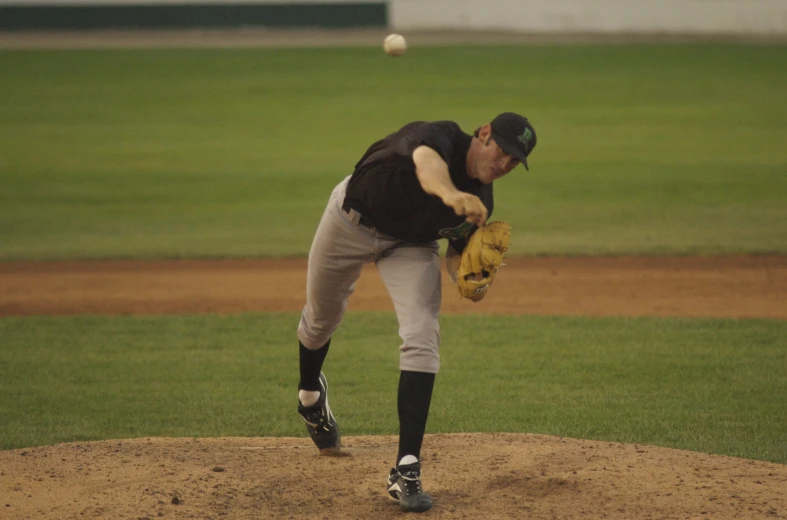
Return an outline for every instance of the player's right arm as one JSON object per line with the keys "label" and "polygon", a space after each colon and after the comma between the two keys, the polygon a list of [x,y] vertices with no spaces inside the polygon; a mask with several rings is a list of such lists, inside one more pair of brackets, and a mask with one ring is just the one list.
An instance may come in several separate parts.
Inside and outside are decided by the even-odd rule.
{"label": "player's right arm", "polygon": [[484,224],[488,215],[487,209],[479,198],[475,195],[458,190],[451,180],[448,166],[441,156],[433,149],[422,144],[414,150],[412,155],[416,168],[416,174],[421,185],[425,192],[438,197],[458,215],[465,216],[467,221],[480,226]]}

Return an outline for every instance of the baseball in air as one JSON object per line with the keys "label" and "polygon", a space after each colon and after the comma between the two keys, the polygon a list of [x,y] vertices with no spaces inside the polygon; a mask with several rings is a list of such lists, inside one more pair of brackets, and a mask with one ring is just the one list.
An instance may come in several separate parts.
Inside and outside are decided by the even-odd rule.
{"label": "baseball in air", "polygon": [[386,54],[390,56],[401,56],[406,52],[407,46],[405,38],[400,34],[394,34],[387,35],[383,43],[383,47]]}

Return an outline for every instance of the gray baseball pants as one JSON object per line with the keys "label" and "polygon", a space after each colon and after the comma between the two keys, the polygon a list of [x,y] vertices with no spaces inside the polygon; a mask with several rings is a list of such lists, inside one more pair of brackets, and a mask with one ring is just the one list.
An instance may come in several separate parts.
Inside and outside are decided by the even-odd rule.
{"label": "gray baseball pants", "polygon": [[348,214],[342,208],[349,176],[334,189],[317,229],[309,254],[307,278],[306,302],[298,328],[298,338],[305,347],[314,350],[319,349],[329,340],[340,324],[364,264],[374,262],[393,302],[399,324],[399,334],[403,342],[400,348],[400,370],[434,373],[439,372],[439,352],[440,336],[438,319],[441,301],[441,279],[438,243],[434,242],[417,244],[399,240],[358,224],[360,216],[352,209]]}

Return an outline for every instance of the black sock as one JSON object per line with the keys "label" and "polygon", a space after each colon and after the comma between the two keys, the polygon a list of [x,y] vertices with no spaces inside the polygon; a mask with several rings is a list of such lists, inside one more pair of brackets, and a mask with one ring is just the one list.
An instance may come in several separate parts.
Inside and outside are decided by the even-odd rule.
{"label": "black sock", "polygon": [[317,350],[311,350],[307,348],[299,341],[300,377],[300,381],[298,386],[299,390],[316,391],[320,390],[319,378],[323,363],[328,352],[331,340],[329,339],[327,343]]}
{"label": "black sock", "polygon": [[399,442],[399,450],[397,458],[397,463],[406,455],[413,455],[420,460],[420,452],[427,421],[435,378],[435,374],[421,372],[401,371],[398,390],[398,412],[400,425]]}

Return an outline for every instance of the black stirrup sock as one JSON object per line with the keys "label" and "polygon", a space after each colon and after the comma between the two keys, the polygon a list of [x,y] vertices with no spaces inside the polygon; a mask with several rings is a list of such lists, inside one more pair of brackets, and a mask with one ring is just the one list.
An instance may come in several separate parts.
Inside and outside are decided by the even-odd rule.
{"label": "black stirrup sock", "polygon": [[316,391],[320,390],[319,378],[323,363],[328,352],[331,340],[329,339],[322,347],[316,350],[311,350],[307,348],[299,341],[300,377],[299,390]]}
{"label": "black stirrup sock", "polygon": [[397,463],[406,455],[412,455],[420,460],[420,453],[428,416],[435,378],[435,374],[431,373],[407,371],[401,371],[398,390],[398,412],[400,425],[399,440],[399,450],[397,458]]}

